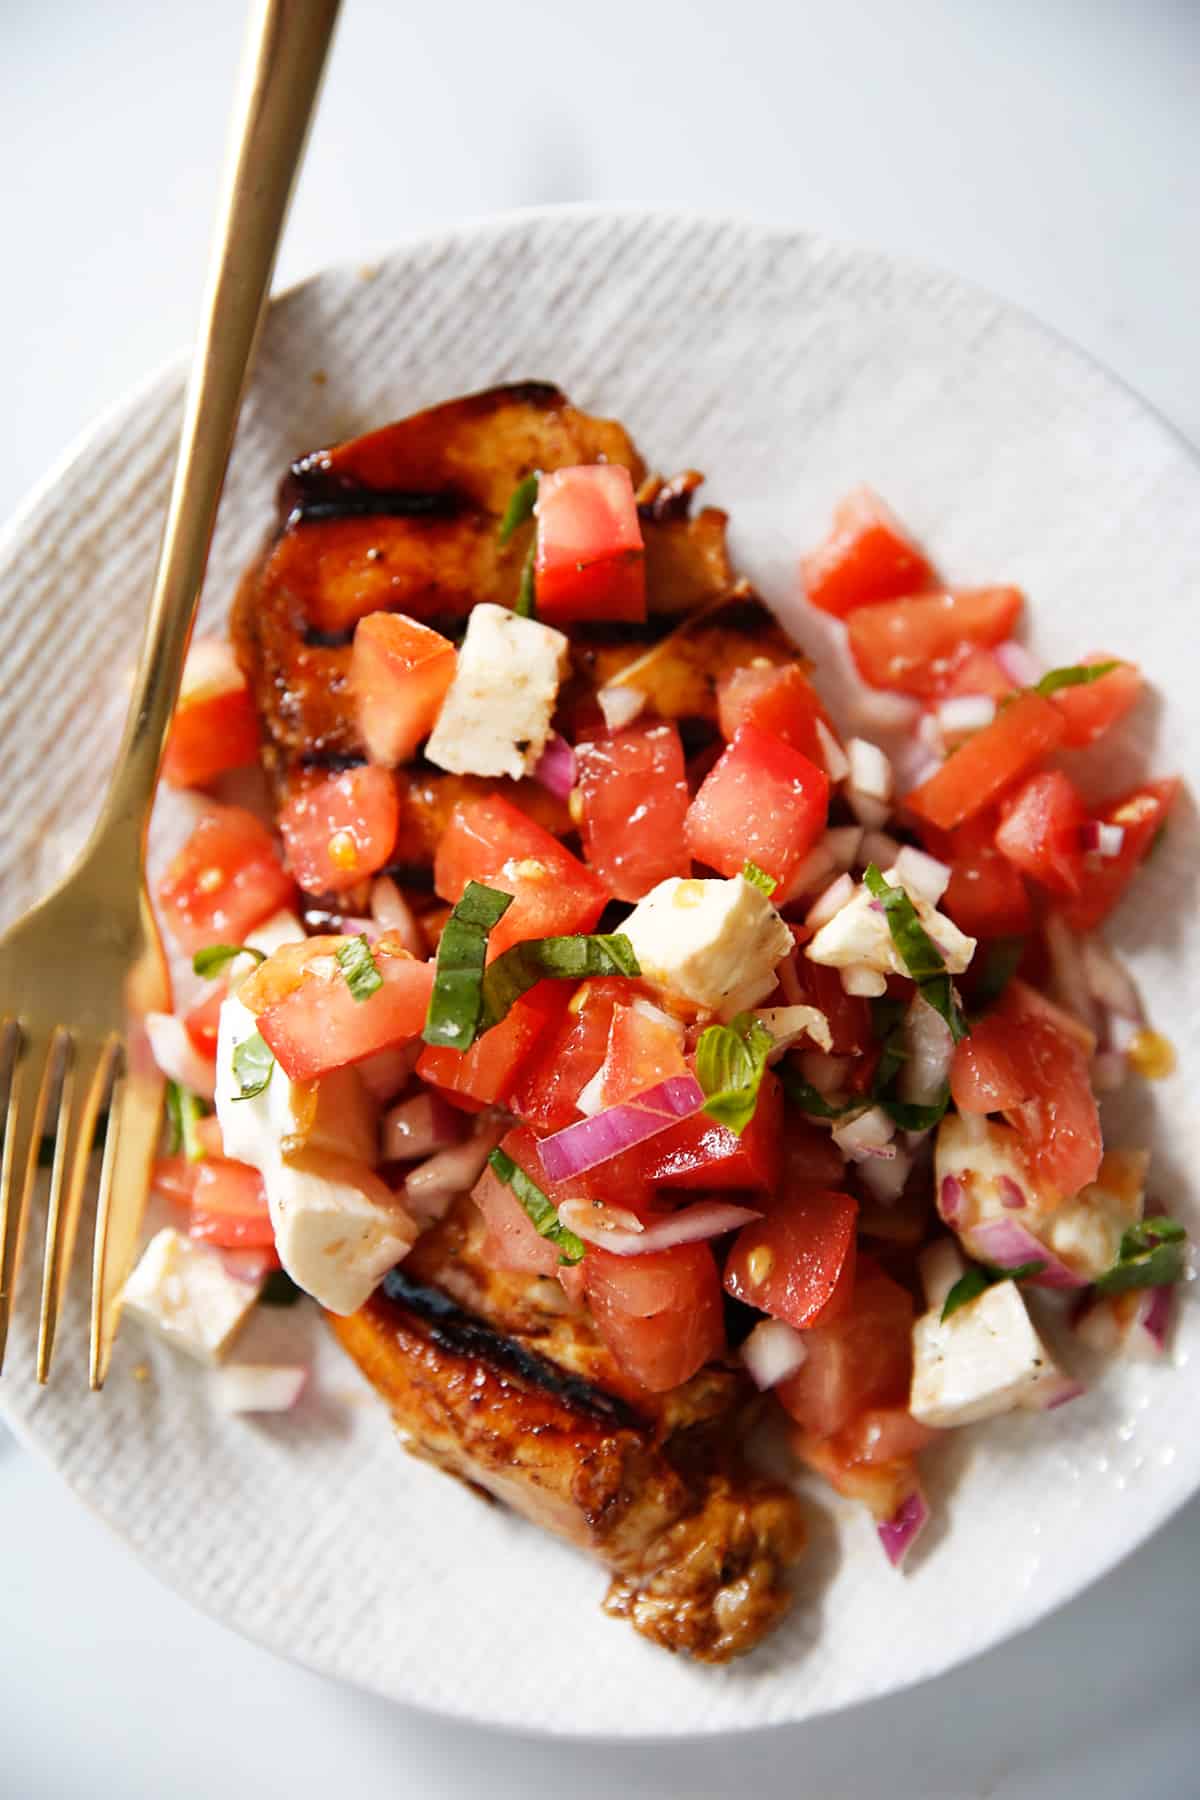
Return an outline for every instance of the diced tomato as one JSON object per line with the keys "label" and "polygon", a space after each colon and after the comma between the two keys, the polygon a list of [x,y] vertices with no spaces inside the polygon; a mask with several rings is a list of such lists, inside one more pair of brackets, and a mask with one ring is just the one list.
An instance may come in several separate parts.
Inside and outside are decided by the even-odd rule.
{"label": "diced tomato", "polygon": [[1162,828],[1181,785],[1178,777],[1147,783],[1102,806],[1096,815],[1100,822],[1120,826],[1124,834],[1121,850],[1115,858],[1089,858],[1081,893],[1062,909],[1064,919],[1075,932],[1093,931],[1115,909]]}
{"label": "diced tomato", "polygon": [[631,1003],[614,1006],[603,1070],[602,1097],[605,1106],[613,1106],[644,1092],[663,1081],[688,1072],[683,1049],[683,1031],[655,1008]]}
{"label": "diced tomato", "polygon": [[951,1093],[961,1113],[1001,1112],[1016,1130],[1032,1173],[1060,1195],[1070,1197],[1096,1178],[1103,1150],[1097,1106],[1090,1080],[1087,1053],[1077,1036],[1060,1028],[1044,1008],[1025,1005],[1021,983],[1010,983],[997,1007],[974,1025],[970,1036],[957,1045],[951,1072]]}
{"label": "diced tomato", "polygon": [[804,1003],[811,1004],[825,1015],[830,1027],[832,1053],[839,1055],[858,1055],[868,1050],[875,1040],[869,1002],[862,997],[846,995],[839,970],[814,963],[801,952],[795,959],[796,980]]}
{"label": "diced tomato", "polygon": [[556,625],[582,619],[642,621],[646,615],[645,566],[644,548],[631,476],[623,466],[598,464],[556,470],[541,477],[538,491],[535,590],[539,618]]}
{"label": "diced tomato", "polygon": [[913,1457],[935,1440],[938,1432],[913,1418],[906,1406],[871,1407],[858,1415],[834,1440],[838,1454],[846,1464],[881,1465]]}
{"label": "diced tomato", "polygon": [[805,1334],[806,1362],[775,1390],[787,1411],[806,1431],[821,1439],[835,1436],[868,1407],[906,1404],[911,1376],[911,1332],[915,1308],[909,1293],[886,1275],[871,1258],[860,1256],[851,1309],[836,1321],[813,1328]]}
{"label": "diced tomato", "polygon": [[171,862],[159,885],[158,898],[168,927],[183,950],[190,955],[207,945],[224,942],[240,943],[255,926],[294,901],[294,883],[283,866],[270,832],[254,815],[239,807],[214,806],[200,821],[186,845]]}
{"label": "diced tomato", "polygon": [[457,903],[470,879],[515,895],[512,903],[489,937],[489,958],[515,943],[529,938],[590,932],[602,913],[609,894],[596,875],[548,833],[508,801],[497,796],[457,806],[437,847],[434,870],[436,891],[445,900]]}
{"label": "diced tomato", "polygon": [[224,1158],[223,1136],[219,1120],[215,1113],[196,1120],[193,1128],[195,1136],[204,1156],[211,1158]]}
{"label": "diced tomato", "polygon": [[596,1074],[605,1060],[614,1006],[636,991],[631,982],[616,977],[588,981],[577,989],[556,1029],[542,1041],[528,1067],[521,1072],[508,1103],[516,1114],[544,1134],[561,1130],[580,1116],[576,1101],[580,1092]]}
{"label": "diced tomato", "polygon": [[950,865],[951,878],[939,907],[968,935],[982,939],[1021,935],[1029,930],[1033,915],[1022,877],[1013,863],[1000,853],[995,844],[996,819],[990,812],[971,819],[949,834],[933,833],[932,852]]}
{"label": "diced tomato", "polygon": [[1066,728],[1064,745],[1079,749],[1092,743],[1128,714],[1137,703],[1144,685],[1138,667],[1097,651],[1082,659],[1084,665],[1117,661],[1118,666],[1092,683],[1058,689],[1051,698],[1064,716]]}
{"label": "diced tomato", "polygon": [[836,507],[831,535],[818,549],[802,559],[801,570],[808,600],[821,610],[842,617],[862,607],[922,591],[933,581],[933,571],[927,559],[882,501],[872,490],[864,486],[851,491]]}
{"label": "diced tomato", "polygon": [[1050,701],[1033,692],[1025,692],[1000,711],[994,721],[954,751],[934,774],[907,796],[906,805],[939,828],[950,831],[993,803],[1062,742],[1065,727],[1062,714]]}
{"label": "diced tomato", "polygon": [[453,644],[439,633],[401,613],[374,612],[357,622],[349,673],[360,734],[371,762],[392,768],[410,759],[434,726],[444,698],[454,676],[457,658]]}
{"label": "diced tomato", "polygon": [[285,802],[278,819],[290,865],[300,886],[310,894],[340,893],[351,888],[386,865],[394,849],[400,817],[399,798],[394,777],[385,769],[369,765],[349,769],[302,786]]}
{"label": "diced tomato", "polygon": [[165,749],[161,773],[168,785],[183,788],[204,786],[228,770],[256,762],[259,749],[259,728],[252,696],[232,649],[223,639],[203,638],[192,641],[186,660],[179,697]]}
{"label": "diced tomato", "polygon": [[720,1282],[712,1251],[707,1243],[693,1243],[634,1257],[619,1257],[590,1246],[583,1260],[586,1297],[599,1333],[624,1371],[651,1392],[664,1392],[690,1379],[705,1364],[725,1351],[725,1337]]}
{"label": "diced tomato", "polygon": [[687,813],[687,837],[693,856],[729,877],[739,874],[750,859],[783,886],[824,831],[828,814],[829,784],[824,771],[784,741],[750,724],[740,729],[703,782]]}
{"label": "diced tomato", "polygon": [[[483,1254],[488,1266],[554,1277],[559,1267],[559,1251],[549,1240],[539,1235],[516,1194],[487,1165],[472,1192],[472,1200],[482,1213],[487,1231]],[[533,1132],[523,1126],[508,1133],[499,1147],[546,1192],[548,1186],[537,1155],[537,1141]]]}
{"label": "diced tomato", "polygon": [[506,1100],[529,1061],[563,1014],[570,991],[562,982],[542,981],[515,1003],[503,1020],[486,1032],[465,1052],[441,1046],[426,1045],[417,1061],[416,1074],[441,1089],[450,1101],[470,1112]]}
{"label": "diced tomato", "polygon": [[1019,589],[991,588],[919,596],[856,611],[848,621],[849,645],[859,672],[870,685],[927,699],[944,693],[967,646],[993,646],[1010,637],[1024,601]]}
{"label": "diced tomato", "polygon": [[724,1288],[734,1297],[801,1330],[827,1323],[849,1311],[854,1283],[856,1201],[842,1192],[799,1188],[774,1197],[763,1218],[741,1228],[725,1265]]}
{"label": "diced tomato", "polygon": [[822,769],[826,764],[816,724],[827,723],[826,712],[810,679],[798,661],[780,665],[752,664],[731,670],[717,684],[718,721],[723,736],[729,743],[743,725],[749,724],[781,738]]}
{"label": "diced tomato", "polygon": [[798,1187],[837,1188],[842,1181],[845,1173],[845,1159],[828,1130],[811,1123],[794,1107],[784,1106],[782,1123],[782,1167],[778,1191],[785,1195]]}
{"label": "diced tomato", "polygon": [[843,1446],[844,1433],[830,1440],[817,1439],[805,1433],[797,1433],[793,1440],[796,1453],[803,1462],[826,1480],[835,1491],[866,1506],[875,1520],[882,1524],[895,1517],[906,1500],[919,1486],[912,1455],[885,1461],[861,1461],[849,1456]]}
{"label": "diced tomato", "polygon": [[1015,692],[1017,686],[993,652],[987,648],[972,647],[965,650],[952,667],[941,690],[941,696],[984,696],[999,700]]}
{"label": "diced tomato", "polygon": [[154,1188],[189,1208],[188,1235],[224,1249],[274,1248],[275,1239],[264,1186],[259,1172],[245,1164],[220,1158],[188,1162],[182,1155],[159,1159],[154,1168]]}
{"label": "diced tomato", "polygon": [[750,1189],[775,1189],[781,1162],[782,1090],[774,1073],[765,1072],[755,1113],[740,1137],[703,1113],[695,1114],[645,1143],[641,1167],[646,1181],[670,1188]]}
{"label": "diced tomato", "polygon": [[[331,953],[342,939],[312,938],[304,946],[287,946],[307,954],[287,961],[288,987],[258,1012],[258,1030],[286,1073],[294,1081],[309,1081],[392,1046],[413,1041],[423,1030],[433,984],[434,964],[414,960],[388,932],[373,945],[373,954],[383,985],[363,1001],[357,1001]],[[238,992],[248,1006],[256,1011],[258,997],[273,975],[272,965],[284,952],[275,953]],[[312,961],[320,964],[316,971],[307,968]]]}
{"label": "diced tomato", "polygon": [[582,803],[581,832],[584,856],[610,893],[619,899],[636,902],[665,878],[690,875],[691,859],[684,831],[689,798],[682,744],[675,723],[644,723],[577,746],[578,788]]}
{"label": "diced tomato", "polygon": [[227,983],[221,982],[214,986],[204,999],[196,1003],[184,1016],[184,1025],[191,1042],[200,1054],[214,1060],[216,1055],[220,1008],[227,995]]}
{"label": "diced tomato", "polygon": [[1056,894],[1069,897],[1079,893],[1084,869],[1084,853],[1081,834],[1089,813],[1072,781],[1058,769],[1034,775],[1004,803],[995,842],[998,850],[1019,870]]}

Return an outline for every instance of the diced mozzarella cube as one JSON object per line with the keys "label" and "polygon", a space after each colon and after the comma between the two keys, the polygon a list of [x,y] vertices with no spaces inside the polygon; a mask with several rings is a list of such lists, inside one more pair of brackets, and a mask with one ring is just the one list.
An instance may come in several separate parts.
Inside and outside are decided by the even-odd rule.
{"label": "diced mozzarella cube", "polygon": [[153,1238],[124,1285],[121,1302],[123,1316],[131,1316],[181,1350],[205,1363],[217,1362],[249,1314],[261,1286],[230,1275],[218,1251],[167,1227]]}
{"label": "diced mozzarella cube", "polygon": [[727,1019],[765,999],[776,985],[775,967],[792,948],[792,935],[763,891],[738,876],[728,880],[669,878],[640,901],[622,926],[647,980]]}
{"label": "diced mozzarella cube", "polygon": [[364,1304],[385,1273],[405,1256],[415,1240],[418,1228],[406,1208],[379,1177],[363,1164],[322,1152],[306,1151],[263,1172],[279,1257],[291,1279],[329,1311],[346,1316]]}
{"label": "diced mozzarella cube", "polygon": [[1122,1236],[1127,1228],[1140,1220],[1144,1211],[1143,1191],[1148,1160],[1148,1152],[1113,1150],[1104,1155],[1096,1180],[1052,1214],[1039,1233],[1049,1248],[1078,1274],[1094,1280],[1118,1262]]}
{"label": "diced mozzarella cube", "polygon": [[968,1424],[1017,1408],[1039,1408],[1048,1384],[1061,1385],[1063,1378],[1037,1332],[1015,1283],[1003,1280],[941,1321],[940,1311],[931,1311],[917,1320],[913,1330],[913,1374],[909,1408],[916,1420],[931,1427],[942,1428]]}
{"label": "diced mozzarella cube", "polygon": [[[864,885],[858,885],[850,899],[827,923],[823,924],[806,948],[806,955],[817,964],[841,969],[859,964],[882,973],[908,974],[892,938],[888,920]],[[969,965],[977,943],[917,893],[908,895],[923,928],[941,951],[947,970],[952,974],[962,974]],[[894,869],[884,872],[884,878],[892,887],[902,885]]]}
{"label": "diced mozzarella cube", "polygon": [[306,1367],[245,1364],[234,1364],[217,1372],[212,1379],[213,1400],[218,1411],[231,1414],[260,1413],[277,1413],[289,1410],[295,1405],[307,1382],[308,1372]]}
{"label": "diced mozzarella cube", "polygon": [[378,1158],[377,1110],[355,1067],[342,1068],[313,1083],[292,1082],[276,1062],[265,1090],[256,1095],[241,1099],[232,1063],[237,1046],[257,1032],[257,1017],[234,995],[222,1002],[218,1030],[215,1103],[226,1157],[248,1163],[265,1175],[281,1157],[303,1148],[332,1151],[374,1165]]}
{"label": "diced mozzarella cube", "polygon": [[568,663],[569,640],[556,630],[491,603],[479,603],[470,613],[466,635],[459,651],[455,674],[426,747],[427,758],[443,769],[460,774],[521,778],[538,762],[549,736],[559,685]]}

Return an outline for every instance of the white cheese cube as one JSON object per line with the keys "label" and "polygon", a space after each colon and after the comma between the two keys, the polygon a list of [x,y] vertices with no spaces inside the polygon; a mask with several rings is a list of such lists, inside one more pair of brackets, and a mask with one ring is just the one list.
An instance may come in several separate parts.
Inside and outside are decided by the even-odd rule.
{"label": "white cheese cube", "polygon": [[641,900],[622,926],[647,980],[727,1019],[765,999],[776,985],[775,968],[792,947],[792,935],[763,891],[739,876],[728,880],[668,878]]}
{"label": "white cheese cube", "polygon": [[366,1165],[322,1152],[306,1151],[263,1172],[279,1258],[292,1280],[331,1312],[344,1315],[355,1312],[368,1298],[387,1271],[404,1258],[417,1236],[417,1226],[400,1200]]}
{"label": "white cheese cube", "polygon": [[121,1300],[122,1312],[160,1335],[175,1347],[205,1363],[217,1363],[250,1313],[260,1287],[230,1275],[218,1251],[171,1228],[165,1228],[153,1238],[125,1283]]}
{"label": "white cheese cube", "polygon": [[1020,1407],[1038,1408],[1045,1386],[1063,1379],[1036,1330],[1015,1284],[1004,1280],[991,1287],[942,1321],[937,1309],[918,1318],[913,1330],[913,1371],[910,1406],[914,1419],[931,1427],[943,1428],[975,1422]]}
{"label": "white cheese cube", "polygon": [[1104,1154],[1096,1180],[1052,1214],[1039,1233],[1048,1247],[1076,1273],[1092,1281],[1118,1262],[1123,1233],[1142,1218],[1144,1209],[1144,1184],[1150,1154],[1139,1150],[1111,1150]]}
{"label": "white cheese cube", "polygon": [[569,642],[561,632],[493,604],[480,602],[471,611],[453,679],[426,748],[427,759],[451,773],[521,778],[538,762],[549,736],[560,683],[568,662]]}
{"label": "white cheese cube", "polygon": [[215,1102],[226,1157],[247,1163],[265,1173],[279,1158],[304,1148],[326,1150],[374,1165],[378,1159],[377,1109],[353,1066],[335,1071],[315,1083],[292,1082],[277,1063],[265,1089],[257,1095],[240,1099],[232,1062],[237,1045],[257,1033],[257,1018],[233,995],[222,1003],[218,1029]]}
{"label": "white cheese cube", "polygon": [[[906,975],[908,971],[892,939],[888,920],[864,885],[858,885],[852,897],[818,932],[806,948],[806,955],[817,964],[843,969],[859,964],[879,972]],[[917,893],[908,894],[922,927],[940,949],[948,972],[960,975],[969,965],[977,943]],[[884,879],[894,888],[902,885],[894,869],[884,872]]]}

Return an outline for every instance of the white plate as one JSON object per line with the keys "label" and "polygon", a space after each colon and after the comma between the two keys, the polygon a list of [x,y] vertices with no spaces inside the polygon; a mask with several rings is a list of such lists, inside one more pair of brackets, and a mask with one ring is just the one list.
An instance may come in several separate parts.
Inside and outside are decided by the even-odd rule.
{"label": "white plate", "polygon": [[[625,420],[654,467],[702,466],[712,498],[732,511],[735,559],[796,628],[795,555],[821,535],[837,495],[864,478],[886,494],[955,580],[1015,580],[1032,595],[1035,648],[1059,663],[1095,647],[1136,654],[1166,702],[1144,706],[1117,754],[1113,784],[1142,764],[1200,774],[1194,619],[1200,587],[1200,472],[1178,440],[1113,380],[1019,313],[944,276],[744,222],[570,210],[505,218],[404,247],[372,271],[330,271],[279,300],[268,323],[229,481],[203,607],[206,627],[220,627],[236,576],[271,522],[275,484],[291,456],[461,392],[524,376],[557,380],[580,404]],[[1089,1396],[1062,1411],[959,1433],[930,1461],[939,1521],[905,1577],[887,1569],[867,1522],[848,1505],[820,1511],[791,1622],[747,1663],[717,1672],[668,1658],[598,1612],[605,1577],[593,1565],[397,1451],[386,1416],[330,1342],[319,1342],[316,1393],[293,1417],[263,1422],[221,1419],[209,1408],[202,1376],[127,1330],[102,1398],[85,1395],[79,1318],[69,1319],[51,1389],[32,1385],[28,1281],[2,1394],[10,1421],[159,1574],[209,1613],[293,1658],[396,1698],[463,1717],[567,1734],[685,1735],[808,1718],[937,1673],[1025,1626],[1105,1572],[1200,1486],[1192,1360],[1200,1329],[1186,1304],[1169,1367],[1115,1367]],[[0,544],[2,917],[14,916],[64,864],[101,795],[151,570],[172,454],[181,374],[174,368],[99,426],[41,488]],[[1200,936],[1194,905],[1200,842],[1189,802],[1121,921],[1151,1008],[1195,1077]],[[1156,1194],[1194,1220],[1195,1091],[1181,1076],[1126,1106],[1124,1142],[1153,1133]]]}

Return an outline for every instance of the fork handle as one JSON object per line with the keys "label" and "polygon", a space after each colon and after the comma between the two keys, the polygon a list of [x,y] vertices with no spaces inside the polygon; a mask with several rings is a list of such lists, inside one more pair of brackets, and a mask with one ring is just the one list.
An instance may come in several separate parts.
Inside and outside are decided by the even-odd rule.
{"label": "fork handle", "polygon": [[106,814],[110,825],[123,835],[133,832],[138,853],[143,845],[147,816],[175,703],[256,335],[263,312],[293,184],[300,163],[341,0],[256,0],[248,37],[203,305],[202,326],[190,369],[179,448],[134,689]]}

